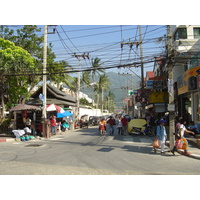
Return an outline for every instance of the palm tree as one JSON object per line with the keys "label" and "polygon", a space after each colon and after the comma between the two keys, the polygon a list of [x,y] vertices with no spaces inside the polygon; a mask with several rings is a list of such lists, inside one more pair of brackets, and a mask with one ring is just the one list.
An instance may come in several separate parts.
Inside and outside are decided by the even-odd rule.
{"label": "palm tree", "polygon": [[107,105],[107,109],[109,112],[114,111],[114,100],[115,96],[114,93],[113,93],[110,91],[109,91],[105,98],[107,102],[106,101]]}
{"label": "palm tree", "polygon": [[[92,82],[95,82],[95,79],[96,75],[101,75],[101,73],[105,73],[105,70],[103,69],[99,69],[102,64],[102,63],[99,62],[101,61],[100,58],[96,57],[97,58],[92,58],[91,64],[92,62],[92,68],[90,72],[91,74]],[[97,101],[96,102],[98,108],[99,101],[99,97],[98,92],[97,94],[96,92],[100,89],[98,89],[98,85],[99,84],[93,86],[93,91],[94,93],[95,91],[96,95]],[[93,99],[95,95],[93,92],[93,94]]]}
{"label": "palm tree", "polygon": [[91,73],[93,83],[96,75],[96,74],[100,75],[101,73],[105,73],[105,70],[103,69],[99,69],[99,68],[102,64],[99,62],[101,61],[100,58],[96,57],[97,58],[92,58],[92,62],[91,60],[92,64],[92,66]]}
{"label": "palm tree", "polygon": [[96,93],[97,97],[97,107],[99,107],[99,98],[100,100],[99,94],[101,94],[101,108],[103,112],[103,92],[108,90],[109,88],[110,83],[108,78],[106,74],[104,72],[104,74],[99,76],[99,80],[95,86],[94,84],[94,90],[92,90]]}

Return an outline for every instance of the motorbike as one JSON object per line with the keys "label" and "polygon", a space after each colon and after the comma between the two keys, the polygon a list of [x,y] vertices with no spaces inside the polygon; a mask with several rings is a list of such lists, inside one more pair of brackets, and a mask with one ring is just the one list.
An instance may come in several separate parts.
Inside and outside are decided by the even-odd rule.
{"label": "motorbike", "polygon": [[144,119],[132,119],[128,124],[128,133],[131,135],[146,135],[145,131],[147,123],[148,122]]}

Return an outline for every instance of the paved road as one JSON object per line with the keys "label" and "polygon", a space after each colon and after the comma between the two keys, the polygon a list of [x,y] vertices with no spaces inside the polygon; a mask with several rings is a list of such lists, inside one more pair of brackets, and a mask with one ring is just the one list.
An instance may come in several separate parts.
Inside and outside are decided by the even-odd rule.
{"label": "paved road", "polygon": [[199,160],[194,159],[180,155],[173,156],[170,152],[162,156],[159,152],[155,154],[152,150],[152,145],[153,138],[145,136],[112,136],[107,135],[103,136],[98,135],[96,126],[88,129],[77,130],[71,133],[65,134],[61,136],[57,136],[48,140],[42,140],[23,142],[8,142],[0,144],[0,174],[8,174],[12,175],[19,174],[69,174],[90,174],[94,175],[99,174],[111,174],[135,175],[164,174],[200,174]]}

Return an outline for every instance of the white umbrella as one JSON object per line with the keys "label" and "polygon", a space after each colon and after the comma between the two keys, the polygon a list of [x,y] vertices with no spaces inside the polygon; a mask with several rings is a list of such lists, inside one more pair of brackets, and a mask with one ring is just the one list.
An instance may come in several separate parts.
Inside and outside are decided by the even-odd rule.
{"label": "white umbrella", "polygon": [[51,105],[47,105],[47,111],[55,111],[59,113],[61,113],[65,112],[64,109],[59,106],[58,106],[54,104],[49,104]]}

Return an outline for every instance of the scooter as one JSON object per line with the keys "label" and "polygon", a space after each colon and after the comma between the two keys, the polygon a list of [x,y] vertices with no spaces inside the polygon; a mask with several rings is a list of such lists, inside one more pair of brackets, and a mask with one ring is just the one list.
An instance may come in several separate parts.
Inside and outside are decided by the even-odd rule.
{"label": "scooter", "polygon": [[130,134],[135,135],[146,135],[144,131],[142,131],[142,128],[134,127],[132,127],[132,129],[130,133]]}

